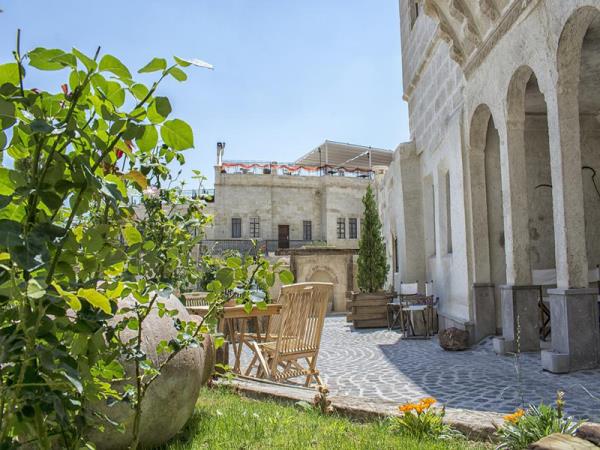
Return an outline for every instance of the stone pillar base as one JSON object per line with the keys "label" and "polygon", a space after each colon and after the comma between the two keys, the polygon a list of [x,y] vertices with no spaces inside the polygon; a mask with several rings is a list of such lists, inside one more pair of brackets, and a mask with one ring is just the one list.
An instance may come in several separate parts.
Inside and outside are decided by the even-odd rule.
{"label": "stone pillar base", "polygon": [[493,348],[495,353],[501,355],[505,355],[505,354],[514,352],[514,341],[507,341],[502,337],[495,337],[492,342],[493,342]]}
{"label": "stone pillar base", "polygon": [[474,340],[478,342],[485,338],[496,334],[496,320],[495,291],[494,284],[484,283],[475,283],[473,286],[473,315],[475,326],[475,335]]}
{"label": "stone pillar base", "polygon": [[501,287],[503,337],[506,343],[510,343],[514,351],[527,352],[534,352],[540,350],[539,328],[539,287],[535,286],[517,286],[505,285]]}
{"label": "stone pillar base", "polygon": [[560,353],[552,351],[546,350],[541,351],[541,360],[543,369],[553,373],[561,374],[562,373],[567,373],[570,371],[569,356],[568,354]]}
{"label": "stone pillar base", "polygon": [[[542,361],[544,370],[554,371],[557,367],[563,371],[568,357],[568,370],[573,371],[598,367],[600,360],[600,332],[598,318],[597,289],[549,289],[552,335],[552,351]],[[556,363],[557,358],[562,358],[560,364]]]}

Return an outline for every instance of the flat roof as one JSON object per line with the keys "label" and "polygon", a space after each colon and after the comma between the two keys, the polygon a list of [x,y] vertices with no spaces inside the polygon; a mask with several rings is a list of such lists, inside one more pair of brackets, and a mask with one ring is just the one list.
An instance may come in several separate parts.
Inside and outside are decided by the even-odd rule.
{"label": "flat roof", "polygon": [[[295,163],[301,165],[319,166],[344,167],[349,167],[368,170],[373,166],[380,165],[389,166],[393,158],[393,151],[391,150],[326,140],[320,145],[296,160]],[[371,162],[369,166],[369,158]]]}

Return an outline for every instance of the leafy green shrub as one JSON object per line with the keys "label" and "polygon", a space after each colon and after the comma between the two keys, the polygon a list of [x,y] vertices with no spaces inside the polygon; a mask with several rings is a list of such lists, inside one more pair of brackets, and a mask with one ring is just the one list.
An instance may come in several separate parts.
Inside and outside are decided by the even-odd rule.
{"label": "leafy green shrub", "polygon": [[359,288],[362,292],[373,293],[381,289],[384,285],[389,267],[386,260],[385,247],[381,231],[382,227],[377,208],[375,197],[372,190],[371,185],[369,185],[363,198],[364,212],[361,224],[361,234],[359,244],[358,269],[357,279]]}
{"label": "leafy green shrub", "polygon": [[400,417],[393,418],[391,428],[393,431],[406,436],[418,439],[452,439],[463,436],[457,431],[442,422],[445,415],[445,408],[438,409],[433,407],[437,400],[431,398],[424,398],[416,403],[407,403],[400,406],[399,409],[402,414]]}
{"label": "leafy green shrub", "polygon": [[[113,55],[85,55],[81,51],[38,48],[22,54],[18,37],[13,61],[0,65],[0,448],[10,448],[25,442],[36,448],[80,448],[86,444],[84,431],[99,418],[108,426],[111,422],[92,406],[101,402],[126,402],[136,410],[139,424],[143,396],[163,366],[154,367],[141,349],[144,320],[153,308],[162,316],[171,317],[179,335],[169,342],[162,341],[158,349],[169,360],[185,347],[201,344],[200,334],[214,330],[219,307],[231,298],[252,308],[252,288],[269,289],[277,274],[264,259],[229,258],[219,263],[209,287],[212,312],[200,324],[183,322],[159,299],[180,288],[197,282],[198,271],[190,255],[206,219],[200,200],[184,199],[180,189],[172,187],[171,165],[185,163],[184,151],[194,146],[192,128],[180,119],[170,118],[172,108],[168,98],[158,95],[158,87],[165,79],[186,80],[185,67],[208,65],[196,60],[154,58],[137,72],[156,79],[147,85],[135,80],[129,69]],[[26,70],[64,71],[66,82],[57,93],[27,86]],[[136,373],[125,381],[121,360],[133,361]],[[136,211],[128,198],[131,191],[143,196],[141,211]],[[123,342],[119,335],[125,328],[138,331],[133,339]],[[117,379],[124,381],[126,392],[118,392],[111,383]],[[134,297],[134,307],[122,308],[121,299]],[[125,316],[114,324],[114,315]]]}
{"label": "leafy green shrub", "polygon": [[541,404],[538,406],[531,405],[526,411],[519,409],[515,413],[504,416],[505,422],[502,426],[497,427],[496,433],[501,443],[497,448],[499,450],[520,450],[526,448],[531,444],[551,434],[556,433],[574,435],[577,430],[584,421],[576,421],[572,418],[563,415],[564,400],[563,399],[564,394],[560,391],[557,396],[556,407],[549,405]]}

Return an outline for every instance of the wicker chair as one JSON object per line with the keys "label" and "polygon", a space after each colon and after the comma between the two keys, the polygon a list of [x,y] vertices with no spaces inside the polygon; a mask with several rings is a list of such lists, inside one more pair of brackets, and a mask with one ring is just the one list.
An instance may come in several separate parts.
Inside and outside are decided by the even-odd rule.
{"label": "wicker chair", "polygon": [[275,381],[280,381],[306,375],[305,386],[309,386],[313,377],[318,384],[322,385],[316,365],[324,321],[329,299],[333,289],[333,283],[299,283],[283,287],[279,301],[282,305],[280,317],[269,329],[270,340],[261,343],[254,341],[251,345],[256,357],[253,361],[258,360],[257,376]]}

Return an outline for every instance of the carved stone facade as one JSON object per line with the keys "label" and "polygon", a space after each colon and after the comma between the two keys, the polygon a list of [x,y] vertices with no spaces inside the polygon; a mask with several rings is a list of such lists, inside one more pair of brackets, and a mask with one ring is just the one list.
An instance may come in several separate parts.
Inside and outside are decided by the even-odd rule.
{"label": "carved stone facade", "polygon": [[440,303],[441,325],[468,329],[475,340],[497,333],[497,349],[508,351],[515,347],[516,329],[521,329],[521,349],[540,350],[537,302],[542,301],[549,309],[551,336],[542,359],[544,368],[557,372],[596,366],[600,360],[598,289],[600,249],[600,185],[595,173],[600,169],[600,0],[400,0],[404,94],[408,103],[412,142],[398,146],[392,165],[378,176],[379,198],[391,265],[397,274],[388,281],[433,280]]}

